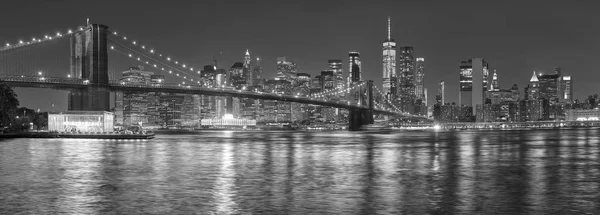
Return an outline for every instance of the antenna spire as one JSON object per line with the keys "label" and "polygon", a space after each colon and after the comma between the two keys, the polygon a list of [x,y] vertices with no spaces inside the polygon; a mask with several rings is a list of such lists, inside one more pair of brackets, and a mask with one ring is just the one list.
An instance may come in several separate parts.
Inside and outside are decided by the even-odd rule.
{"label": "antenna spire", "polygon": [[391,19],[389,15],[388,18],[388,38],[386,39],[391,40]]}

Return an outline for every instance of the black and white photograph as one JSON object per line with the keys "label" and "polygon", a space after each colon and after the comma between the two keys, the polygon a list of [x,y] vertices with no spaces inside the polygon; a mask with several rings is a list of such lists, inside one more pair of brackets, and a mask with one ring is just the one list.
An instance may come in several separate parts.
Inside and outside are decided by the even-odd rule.
{"label": "black and white photograph", "polygon": [[210,215],[399,214],[510,214],[600,214],[600,1],[523,0],[371,0],[8,0],[0,2],[0,213],[4,215],[89,214],[203,214]]}

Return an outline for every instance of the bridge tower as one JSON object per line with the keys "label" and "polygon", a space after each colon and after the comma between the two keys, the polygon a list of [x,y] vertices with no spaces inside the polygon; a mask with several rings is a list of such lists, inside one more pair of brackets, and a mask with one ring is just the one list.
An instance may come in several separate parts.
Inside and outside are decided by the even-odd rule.
{"label": "bridge tower", "polygon": [[349,130],[353,131],[360,130],[363,125],[374,124],[373,111],[374,107],[373,98],[373,81],[369,80],[366,84],[366,87],[360,87],[354,94],[359,101],[367,107],[367,109],[362,109],[354,108],[350,109],[349,114]]}
{"label": "bridge tower", "polygon": [[88,80],[88,87],[84,89],[71,90],[69,95],[68,106],[69,110],[110,111],[110,96],[108,70],[108,52],[107,37],[109,33],[108,26],[97,24],[89,24],[80,28],[84,29],[76,32],[70,36],[70,48],[71,52],[70,77],[78,79]]}

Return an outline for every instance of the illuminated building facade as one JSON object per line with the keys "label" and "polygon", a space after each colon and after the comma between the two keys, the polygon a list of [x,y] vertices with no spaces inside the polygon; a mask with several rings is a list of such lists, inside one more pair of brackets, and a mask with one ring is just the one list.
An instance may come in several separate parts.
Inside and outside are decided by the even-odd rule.
{"label": "illuminated building facade", "polygon": [[[128,92],[120,92],[116,94],[115,99],[121,100],[115,102],[116,105],[115,109],[117,119],[118,118],[117,122],[122,122],[120,125],[128,126],[133,125],[144,125],[148,123],[148,114],[149,96],[155,95],[152,93]],[[122,77],[118,80],[124,84],[151,84],[153,73],[148,71],[144,71],[142,66],[137,67],[131,67],[127,70],[122,72]]]}
{"label": "illuminated building facade", "polygon": [[260,86],[264,84],[264,82],[262,78],[262,68],[260,65],[260,58],[258,58],[256,59],[257,63],[255,67],[254,65],[253,72],[253,79],[254,77],[253,84],[255,86]]}
{"label": "illuminated building facade", "polygon": [[254,86],[254,81],[256,78],[253,71],[251,58],[250,55],[249,50],[246,50],[246,51],[243,64],[243,73],[246,80],[245,81],[246,86]]}
{"label": "illuminated building facade", "polygon": [[335,76],[335,84],[337,89],[342,89],[344,86],[343,69],[343,65],[342,60],[336,59],[332,59],[334,60],[328,60],[328,66],[330,71],[334,71],[333,72]]}
{"label": "illuminated building facade", "polygon": [[[471,108],[473,115],[465,115],[466,118],[476,116],[477,106],[484,104],[485,92],[487,91],[489,70],[488,69],[488,63],[484,59],[480,58],[474,58],[467,61],[461,61],[459,68],[460,70],[460,81],[459,102],[459,106],[464,107]],[[470,111],[465,111],[466,113]]]}
{"label": "illuminated building facade", "polygon": [[222,118],[218,119],[202,119],[200,123],[202,128],[211,129],[209,128],[220,129],[225,129],[253,127],[256,126],[256,120],[248,119],[240,119],[234,118],[234,116],[230,114],[225,114]]}
{"label": "illuminated building facade", "polygon": [[561,77],[560,92],[561,94],[559,99],[561,102],[568,103],[573,103],[573,81],[571,76],[563,76]]}
{"label": "illuminated building facade", "polygon": [[360,53],[355,51],[351,51],[350,53],[349,51],[349,81],[348,86],[351,86],[352,83],[354,83],[358,82],[362,80],[361,73],[361,68]]}
{"label": "illuminated building facade", "polygon": [[387,39],[384,41],[383,46],[383,94],[390,97],[391,87],[391,78],[396,76],[396,44],[391,37],[391,19],[392,18],[388,17],[387,34]]}
{"label": "illuminated building facade", "polygon": [[599,121],[600,119],[600,109],[596,108],[592,109],[570,109],[566,111],[566,120],[569,121]]}
{"label": "illuminated building facade", "polygon": [[296,63],[287,60],[286,57],[278,57],[277,60],[277,78],[275,79],[281,80],[285,80],[291,83],[294,83],[297,76],[297,67]]}
{"label": "illuminated building facade", "polygon": [[414,68],[415,64],[414,52],[414,48],[410,46],[399,47],[399,76],[398,97],[400,100],[400,109],[405,112],[409,112],[412,113],[414,109],[414,103],[416,99],[415,88],[415,72]]}
{"label": "illuminated building facade", "polygon": [[425,89],[424,85],[425,69],[425,59],[423,58],[416,58],[416,63],[415,84],[415,90],[416,98],[419,100],[424,101],[425,99]]}
{"label": "illuminated building facade", "polygon": [[436,96],[436,104],[440,104],[441,105],[445,104],[445,84],[444,80],[441,80],[439,83],[438,88],[438,92]]}
{"label": "illuminated building facade", "polygon": [[244,64],[241,62],[235,62],[231,67],[228,74],[229,85],[225,84],[228,86],[232,86],[236,89],[241,89],[246,86],[247,86],[246,79],[244,71]]}
{"label": "illuminated building facade", "polygon": [[48,131],[65,132],[114,132],[114,117],[113,113],[104,111],[66,111],[68,112],[50,113],[48,115]]}

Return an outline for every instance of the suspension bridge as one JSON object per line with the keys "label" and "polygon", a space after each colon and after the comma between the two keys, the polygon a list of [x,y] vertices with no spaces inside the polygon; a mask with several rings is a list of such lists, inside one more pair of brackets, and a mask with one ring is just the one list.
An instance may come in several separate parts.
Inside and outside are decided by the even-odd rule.
{"label": "suspension bridge", "polygon": [[[333,89],[307,95],[291,95],[280,93],[271,93],[253,90],[235,89],[231,87],[208,85],[202,80],[201,71],[168,55],[117,32],[109,30],[109,26],[98,24],[88,24],[72,30],[34,37],[30,40],[19,40],[13,43],[7,43],[0,48],[0,81],[14,87],[45,88],[70,91],[68,110],[110,111],[110,92],[153,92],[218,96],[225,96],[266,100],[274,100],[349,109],[349,128],[354,131],[363,125],[372,124],[374,113],[404,118],[426,119],[424,117],[403,112],[385,97],[372,81],[360,81],[352,83],[342,89]],[[132,83],[120,80],[121,72],[133,65],[144,65],[150,70],[165,77],[165,81],[158,83]],[[343,100],[331,100],[332,96],[347,98]]]}

